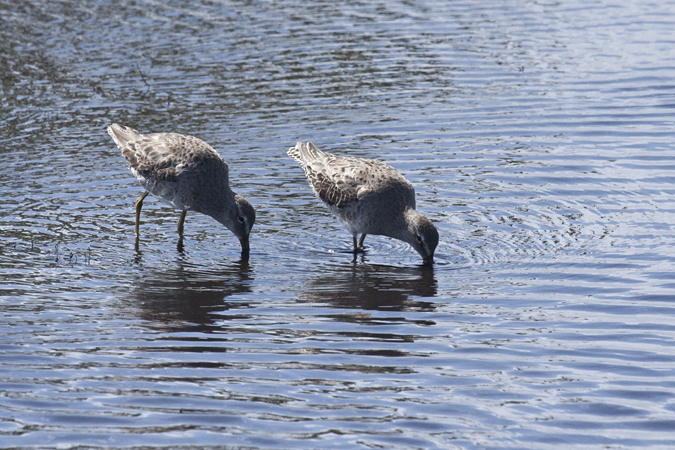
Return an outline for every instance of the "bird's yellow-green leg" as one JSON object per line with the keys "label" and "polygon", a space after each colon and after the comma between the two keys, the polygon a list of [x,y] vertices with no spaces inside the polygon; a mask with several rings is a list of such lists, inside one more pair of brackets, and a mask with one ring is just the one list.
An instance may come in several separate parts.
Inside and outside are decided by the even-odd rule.
{"label": "bird's yellow-green leg", "polygon": [[183,238],[184,227],[184,223],[187,211],[188,210],[183,210],[181,213],[178,224],[178,229],[179,239],[182,240]]}
{"label": "bird's yellow-green leg", "polygon": [[366,234],[362,234],[360,239],[358,243],[358,247],[362,248],[363,246],[364,241],[366,236]]}
{"label": "bird's yellow-green leg", "polygon": [[144,199],[148,196],[149,192],[146,191],[136,200],[135,205],[135,209],[136,213],[135,218],[135,234],[137,238],[139,237],[139,233],[140,215],[143,202]]}
{"label": "bird's yellow-green leg", "polygon": [[365,238],[367,234],[362,234],[360,239],[359,239],[357,243],[357,239],[356,235],[353,235],[354,254],[355,253],[362,252],[364,251],[362,246]]}

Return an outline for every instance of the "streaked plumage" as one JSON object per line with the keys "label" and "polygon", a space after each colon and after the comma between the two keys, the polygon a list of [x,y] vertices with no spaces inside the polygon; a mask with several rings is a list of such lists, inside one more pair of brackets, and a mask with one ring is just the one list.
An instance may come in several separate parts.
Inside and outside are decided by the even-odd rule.
{"label": "streaked plumage", "polygon": [[219,154],[205,142],[195,137],[172,133],[160,133],[142,134],[131,128],[113,124],[107,130],[121,151],[127,162],[132,173],[147,191],[136,201],[136,235],[139,235],[139,220],[143,199],[150,193],[172,206],[182,211],[178,226],[178,232],[181,240],[183,236],[183,225],[186,212],[192,210],[211,216],[232,231],[240,240],[243,252],[249,253],[249,235],[255,220],[255,211],[249,202],[243,197],[234,193],[229,187],[229,169],[227,164]]}
{"label": "streaked plumage", "polygon": [[[430,220],[416,211],[414,187],[396,169],[382,162],[354,157],[342,157],[321,151],[310,142],[306,144],[300,142],[288,150],[288,155],[300,164],[316,196],[322,200],[353,236],[354,251],[358,251],[367,234],[384,235],[409,243],[424,259],[425,264],[433,264],[433,255],[439,239],[438,232]],[[361,233],[361,237],[357,244],[357,235]]]}

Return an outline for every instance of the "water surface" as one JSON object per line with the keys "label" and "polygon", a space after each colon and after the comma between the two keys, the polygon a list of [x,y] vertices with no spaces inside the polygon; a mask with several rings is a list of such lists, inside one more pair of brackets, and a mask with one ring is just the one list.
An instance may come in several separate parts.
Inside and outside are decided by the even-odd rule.
{"label": "water surface", "polygon": [[[0,1],[0,97],[0,447],[335,449],[671,448],[675,440],[675,238],[673,112],[675,104],[675,5],[669,3],[585,2],[327,2],[37,1],[22,3]],[[173,131],[199,136],[229,160],[233,188],[257,207],[250,262],[240,262],[237,238],[207,216],[188,213],[183,249],[177,247],[177,213],[149,196],[144,205],[140,242],[135,246],[133,203],[141,191],[104,129],[114,121],[147,132]],[[310,140],[325,151],[384,160],[398,169],[416,186],[418,209],[437,224],[441,238],[433,270],[422,268],[419,256],[403,242],[369,235],[367,254],[351,258],[351,238],[312,194],[300,170],[284,152],[298,140]]]}

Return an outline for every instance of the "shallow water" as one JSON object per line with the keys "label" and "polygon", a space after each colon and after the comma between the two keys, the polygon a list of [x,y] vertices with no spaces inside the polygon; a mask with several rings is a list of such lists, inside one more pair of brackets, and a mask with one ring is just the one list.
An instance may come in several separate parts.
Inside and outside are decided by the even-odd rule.
{"label": "shallow water", "polygon": [[[675,442],[675,274],[673,129],[675,100],[675,4],[609,1],[521,2],[270,2],[34,1],[27,4],[1,1],[0,205],[0,443],[1,447],[288,448],[534,448],[671,448]],[[249,263],[240,262],[238,240],[209,217],[188,213],[184,248],[177,247],[177,213],[150,197],[145,202],[138,248],[133,239],[133,202],[141,192],[104,128],[114,121],[148,132],[173,131],[196,135],[213,145],[230,163],[232,187],[252,201],[257,211]],[[348,255],[351,238],[312,194],[300,170],[284,152],[298,140],[310,140],[326,151],[384,160],[399,169],[416,187],[419,210],[437,223],[441,238],[433,271],[421,267],[419,255],[399,241],[369,235],[366,255]]]}

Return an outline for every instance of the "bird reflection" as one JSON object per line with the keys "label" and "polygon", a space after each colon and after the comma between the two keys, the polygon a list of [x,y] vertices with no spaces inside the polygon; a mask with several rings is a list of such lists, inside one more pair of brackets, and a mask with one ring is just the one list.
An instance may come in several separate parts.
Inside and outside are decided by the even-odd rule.
{"label": "bird reflection", "polygon": [[200,268],[179,266],[160,270],[144,272],[142,277],[137,283],[131,293],[134,308],[138,310],[141,318],[155,323],[206,331],[219,317],[212,313],[229,309],[234,304],[224,301],[226,297],[240,293],[251,292],[250,282],[253,278],[251,269],[246,261],[242,261],[227,268],[205,270]]}
{"label": "bird reflection", "polygon": [[437,292],[437,283],[432,267],[424,267],[402,268],[373,265],[364,265],[360,264],[334,268],[329,272],[323,273],[311,279],[305,286],[306,291],[300,295],[300,301],[318,302],[327,301],[336,307],[349,308],[359,308],[367,310],[382,309],[393,310],[416,309],[434,309],[434,303],[414,299],[411,297],[434,297]]}

